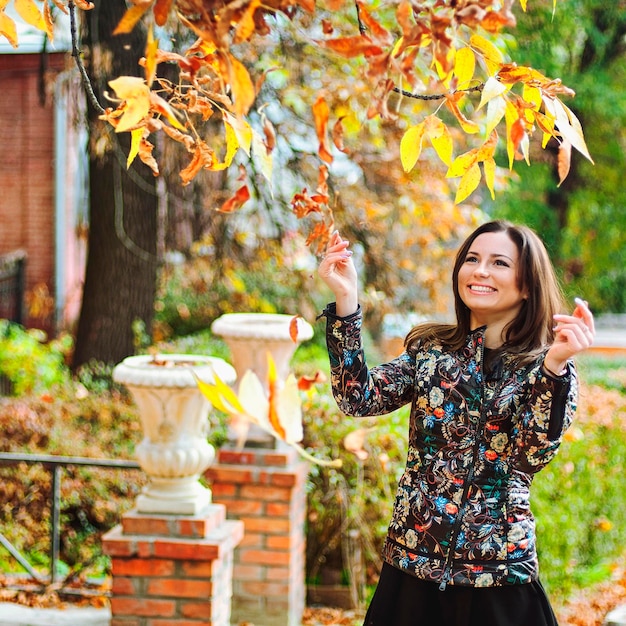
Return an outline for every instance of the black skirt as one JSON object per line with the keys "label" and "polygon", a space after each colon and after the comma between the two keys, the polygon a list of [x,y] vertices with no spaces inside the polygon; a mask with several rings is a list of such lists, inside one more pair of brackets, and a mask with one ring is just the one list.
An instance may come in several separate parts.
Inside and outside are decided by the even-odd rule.
{"label": "black skirt", "polygon": [[558,626],[556,618],[543,587],[539,581],[526,584],[479,588],[448,585],[444,591],[440,591],[437,583],[427,582],[406,573],[384,562],[379,582],[365,617],[364,626]]}

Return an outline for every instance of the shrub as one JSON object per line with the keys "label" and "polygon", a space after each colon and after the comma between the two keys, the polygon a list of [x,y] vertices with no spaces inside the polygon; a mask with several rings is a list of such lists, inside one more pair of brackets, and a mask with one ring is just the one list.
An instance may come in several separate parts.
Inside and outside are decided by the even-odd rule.
{"label": "shrub", "polygon": [[18,324],[2,319],[0,323],[0,375],[9,381],[13,395],[18,395],[47,392],[56,385],[60,385],[69,381],[69,371],[66,365],[66,358],[72,347],[72,338],[68,335],[62,335],[58,338],[48,342],[45,333],[37,329],[26,330]]}

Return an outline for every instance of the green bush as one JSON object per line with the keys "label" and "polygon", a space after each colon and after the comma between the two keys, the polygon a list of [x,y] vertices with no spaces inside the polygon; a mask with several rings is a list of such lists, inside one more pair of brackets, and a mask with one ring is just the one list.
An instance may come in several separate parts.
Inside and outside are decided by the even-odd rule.
{"label": "green bush", "polygon": [[54,386],[64,384],[69,381],[69,372],[66,362],[66,358],[72,347],[72,338],[68,335],[62,335],[58,338],[48,342],[45,333],[37,329],[26,330],[20,325],[1,319],[0,324],[0,375],[10,382],[12,393],[17,396],[32,393],[40,393],[51,390]]}

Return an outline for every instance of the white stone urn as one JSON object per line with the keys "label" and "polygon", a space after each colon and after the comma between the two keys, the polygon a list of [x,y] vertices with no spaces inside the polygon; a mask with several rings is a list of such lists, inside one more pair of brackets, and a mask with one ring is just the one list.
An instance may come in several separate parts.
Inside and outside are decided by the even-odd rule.
{"label": "white stone urn", "polygon": [[148,478],[148,483],[137,498],[136,509],[142,513],[188,514],[194,516],[211,503],[211,491],[199,482],[199,478],[214,460],[215,450],[208,442],[210,404],[198,389],[195,376],[208,382],[213,382],[213,373],[229,385],[236,381],[236,370],[224,360],[216,357],[179,354],[129,356],[114,368],[113,379],[128,388],[139,410],[144,437],[136,448],[137,459]]}
{"label": "white stone urn", "polygon": [[[313,327],[303,319],[298,316],[296,340],[291,339],[290,327],[295,316],[284,314],[256,313],[229,313],[218,318],[211,324],[211,330],[214,334],[222,337],[230,350],[232,363],[239,379],[249,370],[253,370],[267,391],[268,365],[268,352],[270,353],[275,364],[279,384],[285,381],[290,372],[290,361],[299,344],[313,337]],[[256,425],[251,425],[247,440],[250,445],[270,445],[274,443],[273,438]]]}

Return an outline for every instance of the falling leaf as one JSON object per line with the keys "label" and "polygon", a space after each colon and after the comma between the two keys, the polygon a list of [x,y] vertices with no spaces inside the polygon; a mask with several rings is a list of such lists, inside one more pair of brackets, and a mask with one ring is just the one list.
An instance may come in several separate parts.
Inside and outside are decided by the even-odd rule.
{"label": "falling leaf", "polygon": [[172,5],[174,0],[156,0],[153,11],[155,21],[158,26],[163,26],[166,22]]}
{"label": "falling leaf", "polygon": [[198,388],[215,408],[239,419],[243,417],[277,439],[281,440],[292,447],[304,458],[319,465],[331,467],[341,467],[341,460],[320,460],[308,453],[299,443],[303,437],[302,414],[302,404],[298,384],[293,373],[289,375],[282,385],[277,381],[275,365],[271,353],[268,352],[268,391],[267,393],[257,375],[251,370],[246,371],[239,382],[237,394],[222,381],[216,373],[212,374],[213,382],[197,380]]}
{"label": "falling leaf", "polygon": [[327,378],[325,374],[320,369],[312,376],[303,375],[299,378],[297,382],[299,390],[303,391],[307,391],[311,389],[314,385],[322,383],[327,382]]}
{"label": "falling leaf", "polygon": [[367,439],[367,435],[375,430],[372,426],[369,428],[360,428],[353,431],[344,437],[343,442],[344,448],[348,451],[356,455],[359,460],[364,461],[369,457],[369,453],[365,448],[365,444]]}
{"label": "falling leaf", "polygon": [[148,1],[135,4],[128,8],[113,32],[113,35],[127,34],[131,32],[139,21],[148,10],[152,4],[152,0],[148,0]]}
{"label": "falling leaf", "polygon": [[236,191],[234,195],[225,202],[223,204],[217,211],[221,213],[231,213],[240,208],[250,199],[250,192],[247,186],[245,184]]}
{"label": "falling leaf", "polygon": [[320,158],[327,163],[332,163],[333,157],[329,150],[328,133],[329,108],[323,96],[320,95],[317,99],[312,108],[317,136],[319,143],[319,148],[318,150]]}

